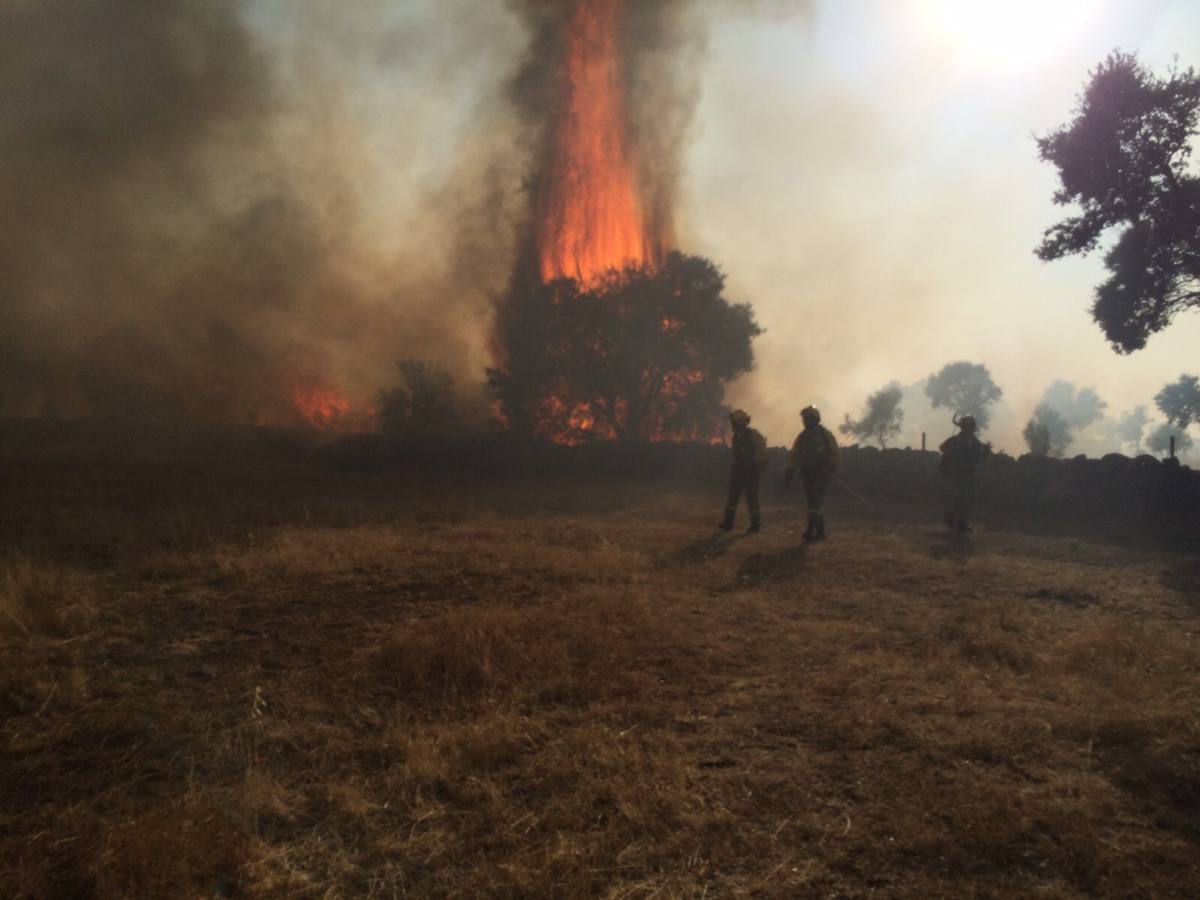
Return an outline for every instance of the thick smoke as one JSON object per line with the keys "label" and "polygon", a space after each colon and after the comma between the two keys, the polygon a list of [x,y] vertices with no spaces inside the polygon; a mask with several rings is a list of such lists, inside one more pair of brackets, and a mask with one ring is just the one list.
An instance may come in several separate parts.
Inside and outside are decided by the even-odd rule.
{"label": "thick smoke", "polygon": [[[365,407],[391,375],[391,360],[410,353],[440,358],[463,375],[483,362],[471,357],[472,321],[485,316],[487,278],[502,256],[488,220],[503,216],[512,187],[490,152],[485,162],[465,153],[457,162],[471,188],[443,198],[420,232],[389,242],[363,206],[389,161],[373,158],[352,107],[344,75],[405,31],[377,27],[384,11],[368,4],[341,19],[376,35],[378,43],[347,48],[323,65],[310,46],[330,31],[306,3],[286,8],[294,32],[269,46],[250,23],[252,13],[271,19],[279,9],[229,0],[113,0],[103,5],[86,0],[32,1],[0,9],[0,238],[0,415],[174,413],[237,421],[289,421],[295,389],[335,388]],[[382,68],[388,59],[365,60]]]}
{"label": "thick smoke", "polygon": [[[545,127],[562,93],[555,79],[570,0],[511,0],[507,9],[461,0],[405,6],[374,0],[336,9],[315,0],[111,0],[29,0],[0,8],[0,286],[0,415],[181,414],[232,421],[294,422],[293,391],[331,387],[365,410],[395,378],[393,360],[416,355],[448,367],[460,382],[481,383],[495,298],[529,259],[529,193],[547,148]],[[715,14],[790,14],[805,3],[738,0],[666,0],[629,4],[623,44],[630,87],[628,116],[643,196],[656,228],[670,234],[698,96],[708,19]]]}

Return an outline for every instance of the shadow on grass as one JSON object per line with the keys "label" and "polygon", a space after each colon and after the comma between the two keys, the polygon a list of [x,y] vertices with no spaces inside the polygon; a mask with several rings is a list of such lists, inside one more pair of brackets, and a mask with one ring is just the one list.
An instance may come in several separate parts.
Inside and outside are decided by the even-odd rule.
{"label": "shadow on grass", "polygon": [[765,552],[755,553],[747,557],[738,568],[736,576],[736,588],[751,587],[769,581],[779,581],[791,579],[801,574],[804,570],[808,545],[802,544]]}
{"label": "shadow on grass", "polygon": [[952,559],[967,559],[971,557],[975,549],[970,532],[961,532],[945,530],[926,532],[932,543],[930,554],[931,558],[939,560]]}
{"label": "shadow on grass", "polygon": [[1109,728],[1096,736],[1098,755],[1114,768],[1114,782],[1133,797],[1138,805],[1151,816],[1157,827],[1168,829],[1193,841],[1200,841],[1200,751],[1188,746],[1179,744],[1160,746],[1152,730],[1133,726]]}
{"label": "shadow on grass", "polygon": [[1200,605],[1200,555],[1193,555],[1182,559],[1169,568],[1163,571],[1161,578],[1164,586],[1182,595],[1193,604]]}
{"label": "shadow on grass", "polygon": [[717,531],[682,547],[668,555],[668,561],[676,563],[695,563],[719,557],[725,554],[734,543],[747,538],[751,535],[741,531],[731,532]]}

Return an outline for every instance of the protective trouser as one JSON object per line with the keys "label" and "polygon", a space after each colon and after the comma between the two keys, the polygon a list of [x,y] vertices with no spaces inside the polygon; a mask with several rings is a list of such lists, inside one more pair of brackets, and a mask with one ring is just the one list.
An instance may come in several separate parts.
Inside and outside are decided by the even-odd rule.
{"label": "protective trouser", "polygon": [[757,525],[760,519],[759,488],[761,474],[758,469],[749,470],[735,468],[731,470],[729,492],[724,512],[723,528],[731,528],[736,514],[736,510],[742,494],[745,494],[752,527]]}
{"label": "protective trouser", "polygon": [[802,469],[802,478],[806,502],[808,509],[808,521],[805,536],[807,540],[823,538],[825,530],[823,511],[823,502],[831,481],[831,476],[818,470]]}
{"label": "protective trouser", "polygon": [[831,479],[829,475],[813,470],[802,470],[802,478],[806,501],[809,512],[820,518],[823,514],[823,504]]}
{"label": "protective trouser", "polygon": [[948,495],[947,499],[946,520],[948,525],[962,529],[966,529],[968,522],[968,518],[975,504],[975,480],[973,470],[951,472],[947,480]]}

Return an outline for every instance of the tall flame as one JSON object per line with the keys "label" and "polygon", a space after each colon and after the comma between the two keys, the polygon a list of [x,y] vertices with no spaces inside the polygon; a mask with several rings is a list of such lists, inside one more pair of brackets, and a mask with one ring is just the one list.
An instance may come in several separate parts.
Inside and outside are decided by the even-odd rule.
{"label": "tall flame", "polygon": [[546,282],[566,276],[590,284],[609,269],[659,264],[663,255],[663,241],[650,234],[639,190],[635,161],[625,126],[625,89],[618,38],[627,0],[578,0],[568,26],[565,72],[566,86],[565,106],[555,127],[552,150],[538,196],[537,239],[541,278]]}

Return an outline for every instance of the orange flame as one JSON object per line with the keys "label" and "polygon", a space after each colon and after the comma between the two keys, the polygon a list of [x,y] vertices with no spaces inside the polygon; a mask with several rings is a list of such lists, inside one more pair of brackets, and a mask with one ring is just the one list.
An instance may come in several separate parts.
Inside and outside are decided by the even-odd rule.
{"label": "orange flame", "polygon": [[292,387],[292,406],[311,427],[324,431],[345,432],[360,432],[373,430],[378,410],[371,408],[358,408],[344,395],[334,388],[298,385]]}
{"label": "orange flame", "polygon": [[627,0],[578,0],[568,28],[565,107],[554,135],[554,146],[538,199],[537,238],[541,278],[546,282],[568,276],[588,285],[610,270],[631,266],[656,266],[662,259],[665,241],[650,234],[639,190],[635,164],[625,129],[625,89],[617,36]]}

